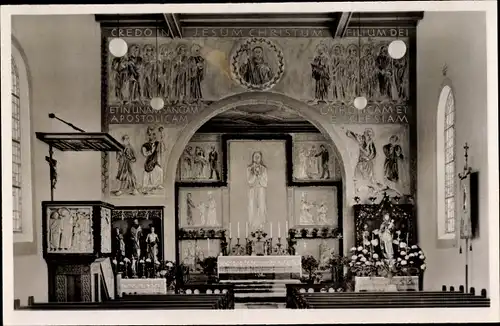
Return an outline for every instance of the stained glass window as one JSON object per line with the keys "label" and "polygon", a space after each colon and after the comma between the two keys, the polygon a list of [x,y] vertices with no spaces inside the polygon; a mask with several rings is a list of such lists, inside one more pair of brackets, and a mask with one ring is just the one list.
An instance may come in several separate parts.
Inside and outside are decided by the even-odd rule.
{"label": "stained glass window", "polygon": [[13,57],[12,59],[12,87],[11,91],[12,97],[12,160],[13,164],[12,167],[13,205],[13,228],[14,232],[22,232],[22,213],[21,209],[22,205],[22,171],[21,167],[22,163],[21,154],[21,113],[20,104],[19,73]]}
{"label": "stained glass window", "polygon": [[455,173],[455,107],[453,94],[450,89],[445,106],[444,144],[445,158],[444,162],[445,166],[445,180],[444,184],[445,190],[445,233],[455,233],[455,210],[456,186],[455,182],[456,178]]}

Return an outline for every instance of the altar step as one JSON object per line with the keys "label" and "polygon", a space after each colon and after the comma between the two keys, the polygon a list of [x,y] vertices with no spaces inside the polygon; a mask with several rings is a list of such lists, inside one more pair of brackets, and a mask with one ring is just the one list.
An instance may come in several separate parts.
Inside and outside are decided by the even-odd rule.
{"label": "altar step", "polygon": [[221,283],[229,283],[234,285],[235,302],[244,303],[258,302],[263,303],[283,303],[286,299],[286,284],[295,284],[301,282],[297,280],[267,280],[255,279],[253,280],[229,280],[221,281]]}

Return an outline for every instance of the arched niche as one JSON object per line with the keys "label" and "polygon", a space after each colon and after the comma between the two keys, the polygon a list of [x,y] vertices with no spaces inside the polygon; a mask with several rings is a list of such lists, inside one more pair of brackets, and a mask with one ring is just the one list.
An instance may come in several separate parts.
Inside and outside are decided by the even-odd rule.
{"label": "arched niche", "polygon": [[175,252],[175,211],[176,207],[175,192],[175,181],[178,162],[186,146],[197,130],[215,116],[239,106],[251,104],[260,104],[284,106],[292,110],[315,126],[322,134],[336,146],[342,165],[341,169],[343,184],[343,215],[344,253],[352,245],[354,237],[354,225],[349,198],[353,198],[354,192],[352,182],[354,168],[345,142],[340,135],[340,127],[331,123],[328,116],[322,115],[320,111],[300,101],[278,93],[270,92],[247,92],[230,96],[213,103],[201,112],[183,128],[176,139],[169,156],[165,172],[166,178],[166,191],[165,214],[167,218],[165,222],[165,235],[167,239],[165,246],[166,257],[175,258]]}

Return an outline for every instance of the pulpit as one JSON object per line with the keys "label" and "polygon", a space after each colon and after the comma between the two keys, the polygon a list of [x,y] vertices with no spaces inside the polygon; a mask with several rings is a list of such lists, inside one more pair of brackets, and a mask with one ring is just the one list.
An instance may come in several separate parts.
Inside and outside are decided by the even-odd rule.
{"label": "pulpit", "polygon": [[111,264],[108,258],[111,254],[111,211],[113,206],[107,203],[98,201],[43,201],[42,206],[43,254],[48,266],[49,284],[49,302],[100,301],[102,295],[110,298],[114,297],[114,279]]}

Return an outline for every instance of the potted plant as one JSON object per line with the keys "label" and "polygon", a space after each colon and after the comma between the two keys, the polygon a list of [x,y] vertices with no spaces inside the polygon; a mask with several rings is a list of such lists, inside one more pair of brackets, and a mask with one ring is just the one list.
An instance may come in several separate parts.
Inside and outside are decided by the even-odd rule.
{"label": "potted plant", "polygon": [[313,256],[309,255],[305,256],[302,256],[302,266],[303,270],[307,272],[307,277],[303,278],[302,281],[309,284],[319,283],[321,279],[321,275],[318,271],[319,263]]}
{"label": "potted plant", "polygon": [[289,229],[288,234],[289,232],[288,240],[287,238],[288,244],[288,254],[291,255],[295,255],[295,245],[297,244],[297,240],[295,239],[297,230],[293,229]]}
{"label": "potted plant", "polygon": [[317,238],[319,230],[318,228],[313,228],[312,232],[311,233],[311,234],[313,238]]}
{"label": "potted plant", "polygon": [[217,272],[217,257],[209,256],[211,257],[206,257],[206,258],[199,262],[201,268],[202,268],[203,272],[208,278],[208,283],[216,283],[217,281],[216,276],[215,276]]}
{"label": "potted plant", "polygon": [[309,230],[305,228],[302,228],[300,232],[302,238],[306,238],[309,232]]}
{"label": "potted plant", "polygon": [[323,238],[327,238],[329,234],[329,230],[330,231],[328,227],[323,227],[321,231],[321,235]]}

